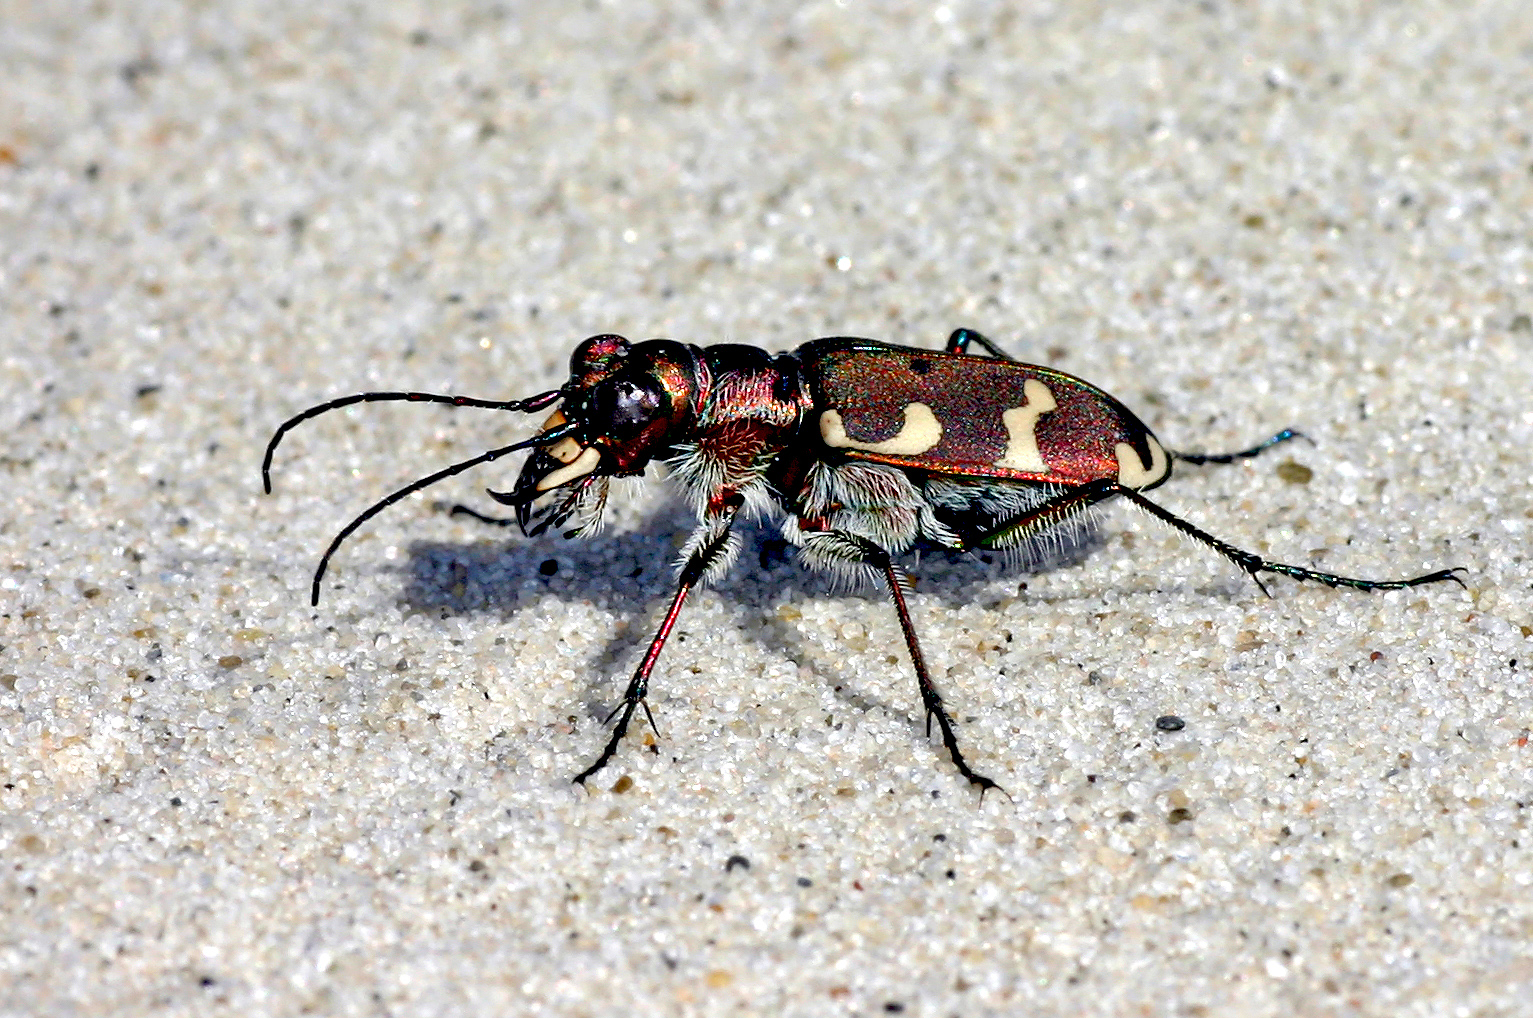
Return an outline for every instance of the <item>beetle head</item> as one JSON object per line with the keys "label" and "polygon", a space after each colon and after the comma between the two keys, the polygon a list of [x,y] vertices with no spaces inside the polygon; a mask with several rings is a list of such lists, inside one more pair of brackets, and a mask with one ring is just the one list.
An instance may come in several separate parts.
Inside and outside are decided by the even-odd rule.
{"label": "beetle head", "polygon": [[668,454],[694,423],[698,388],[698,362],[688,346],[664,339],[632,344],[620,336],[605,334],[586,339],[572,354],[570,379],[562,389],[563,402],[544,424],[541,435],[557,429],[569,430],[564,438],[533,450],[511,492],[489,492],[497,500],[515,507],[519,526],[530,537],[579,514],[575,533],[598,527],[610,477],[640,475],[652,459]]}

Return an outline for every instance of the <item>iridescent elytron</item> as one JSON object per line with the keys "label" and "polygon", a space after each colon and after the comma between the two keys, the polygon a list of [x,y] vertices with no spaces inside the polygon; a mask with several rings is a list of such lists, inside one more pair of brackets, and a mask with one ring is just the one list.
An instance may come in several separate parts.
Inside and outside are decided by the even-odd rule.
{"label": "iridescent elytron", "polygon": [[[739,344],[701,348],[661,339],[633,344],[613,334],[588,338],[572,355],[570,379],[560,388],[522,400],[498,401],[412,392],[363,393],[316,406],[282,424],[268,445],[262,474],[269,492],[271,455],[288,429],[325,411],[359,402],[405,400],[527,412],[559,405],[534,437],[481,454],[420,479],[373,505],[339,533],[321,559],[312,583],[314,604],[329,560],[344,538],[379,511],[426,486],[520,449],[533,449],[511,491],[489,493],[515,510],[515,521],[528,537],[573,521],[566,537],[591,533],[599,526],[611,477],[642,474],[652,460],[667,462],[700,520],[683,551],[676,594],[624,695],[615,729],[600,755],[574,779],[581,784],[609,763],[646,695],[651,671],[691,589],[726,572],[741,547],[732,527],[741,513],[779,517],[782,531],[808,565],[849,579],[869,578],[886,586],[899,617],[930,726],[935,719],[953,763],[966,779],[984,790],[996,784],[968,766],[919,648],[905,598],[906,580],[893,559],[921,543],[959,550],[1014,548],[1076,524],[1090,507],[1119,496],[1224,556],[1257,580],[1262,572],[1365,590],[1401,588],[1458,579],[1451,568],[1397,581],[1355,579],[1270,561],[1222,542],[1143,496],[1170,476],[1172,461],[1229,464],[1297,436],[1287,429],[1249,450],[1216,456],[1168,452],[1134,415],[1109,394],[1065,373],[1011,360],[980,334],[960,328],[941,353],[851,338],[819,339],[781,356]],[[971,342],[993,356],[968,355]]]}

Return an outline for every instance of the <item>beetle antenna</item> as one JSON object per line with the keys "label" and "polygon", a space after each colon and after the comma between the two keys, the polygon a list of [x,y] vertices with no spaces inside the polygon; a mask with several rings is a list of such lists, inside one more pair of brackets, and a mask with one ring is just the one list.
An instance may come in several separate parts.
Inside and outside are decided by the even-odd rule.
{"label": "beetle antenna", "polygon": [[285,421],[276,430],[266,448],[261,468],[264,491],[269,495],[272,490],[270,473],[275,451],[287,433],[300,424],[329,411],[364,402],[401,401],[439,403],[453,406],[524,412],[533,412],[548,405],[564,395],[563,388],[542,393],[522,400],[499,401],[452,395],[407,391],[366,392],[331,400],[311,407]]}
{"label": "beetle antenna", "polygon": [[[578,430],[575,423],[567,423],[523,441],[494,449],[445,468],[411,483],[375,503],[356,517],[337,534],[321,558],[314,575],[311,588],[311,605],[318,606],[321,583],[333,555],[346,538],[375,515],[412,494],[445,479],[518,450],[559,441]],[[546,393],[532,399],[537,400],[553,394]]]}

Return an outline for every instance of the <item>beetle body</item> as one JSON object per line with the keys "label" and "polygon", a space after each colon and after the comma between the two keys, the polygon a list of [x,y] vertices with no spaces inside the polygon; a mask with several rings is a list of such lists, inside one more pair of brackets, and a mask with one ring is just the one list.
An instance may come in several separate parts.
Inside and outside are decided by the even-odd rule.
{"label": "beetle body", "polygon": [[[356,402],[399,399],[531,412],[559,403],[536,436],[438,471],[379,501],[339,533],[315,572],[313,599],[330,557],[345,537],[383,508],[432,483],[519,449],[532,449],[511,491],[489,493],[515,510],[515,521],[529,537],[572,522],[567,536],[592,533],[600,524],[611,477],[640,475],[654,460],[665,461],[699,520],[684,548],[673,600],[625,693],[613,733],[597,760],[575,778],[582,783],[610,762],[645,695],[655,663],[691,589],[725,573],[740,550],[734,524],[742,513],[775,517],[806,564],[842,578],[868,577],[884,583],[899,616],[930,726],[935,719],[956,769],[983,791],[996,783],[970,768],[924,662],[905,599],[906,580],[893,559],[920,543],[955,549],[1011,548],[1074,523],[1092,506],[1120,496],[1231,560],[1255,579],[1263,572],[1366,590],[1458,580],[1451,569],[1398,580],[1356,579],[1269,561],[1219,540],[1143,496],[1169,478],[1173,461],[1228,463],[1297,436],[1286,430],[1249,450],[1216,456],[1169,452],[1127,408],[1104,391],[1062,372],[1009,359],[980,334],[960,328],[941,353],[853,338],[821,338],[783,355],[741,345],[698,347],[660,339],[634,344],[612,334],[588,338],[572,354],[570,378],[561,388],[525,400],[500,402],[421,393],[366,393],[314,407],[283,424],[270,442],[263,471],[268,487],[271,456],[286,431],[319,412]],[[970,343],[981,345],[991,357],[969,355]]]}
{"label": "beetle body", "polygon": [[865,554],[837,555],[850,535],[870,541],[892,556],[919,542],[960,550],[985,543],[996,525],[1062,491],[1107,479],[1141,491],[1165,482],[1171,461],[1151,431],[1107,393],[1060,371],[1004,360],[909,348],[850,338],[822,339],[778,357],[749,346],[686,347],[662,339],[631,345],[613,336],[587,340],[571,359],[574,388],[543,430],[580,421],[573,434],[529,457],[512,492],[492,495],[518,509],[518,521],[529,537],[574,518],[578,535],[599,525],[609,477],[638,474],[653,460],[664,460],[704,523],[732,515],[733,502],[760,515],[781,515],[786,539],[803,549],[810,564],[841,573],[867,562]]}

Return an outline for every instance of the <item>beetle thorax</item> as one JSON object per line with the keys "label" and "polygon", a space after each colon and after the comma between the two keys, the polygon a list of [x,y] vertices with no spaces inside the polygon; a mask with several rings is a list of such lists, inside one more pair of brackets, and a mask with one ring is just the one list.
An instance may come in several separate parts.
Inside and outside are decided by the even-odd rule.
{"label": "beetle thorax", "polygon": [[773,461],[790,447],[800,425],[808,402],[801,389],[796,362],[787,357],[774,357],[756,348],[724,345],[699,350],[699,397],[694,425],[668,461],[675,479],[700,515],[717,510],[723,500],[738,495],[752,511],[766,512],[773,502],[764,478]]}

